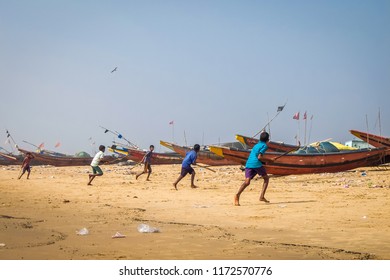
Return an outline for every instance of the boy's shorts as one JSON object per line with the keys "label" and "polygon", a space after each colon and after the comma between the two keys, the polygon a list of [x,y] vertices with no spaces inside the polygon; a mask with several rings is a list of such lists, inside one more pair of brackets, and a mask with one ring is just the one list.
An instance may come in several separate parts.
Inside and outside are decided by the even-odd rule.
{"label": "boy's shorts", "polygon": [[189,167],[182,167],[181,172],[181,176],[183,177],[187,175],[187,174],[191,174],[195,171],[194,170],[191,166]]}
{"label": "boy's shorts", "polygon": [[25,171],[30,172],[31,172],[31,168],[30,165],[27,165],[23,167],[22,172],[27,172]]}
{"label": "boy's shorts", "polygon": [[267,175],[267,174],[266,170],[264,166],[262,166],[258,168],[245,168],[245,178],[249,178],[252,179],[258,174],[258,175],[263,177]]}
{"label": "boy's shorts", "polygon": [[93,171],[93,174],[99,174],[103,175],[103,172],[99,166],[91,166]]}

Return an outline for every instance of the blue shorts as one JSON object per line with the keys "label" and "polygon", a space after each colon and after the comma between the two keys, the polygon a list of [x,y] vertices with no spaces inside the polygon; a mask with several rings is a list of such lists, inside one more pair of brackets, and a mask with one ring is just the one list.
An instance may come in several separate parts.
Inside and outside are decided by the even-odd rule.
{"label": "blue shorts", "polygon": [[99,174],[103,175],[103,172],[99,166],[91,166],[93,171],[93,174]]}
{"label": "blue shorts", "polygon": [[187,175],[187,174],[191,174],[195,171],[194,170],[191,166],[189,167],[182,167],[181,170],[181,176],[183,177]]}
{"label": "blue shorts", "polygon": [[267,174],[266,170],[264,166],[262,166],[258,168],[245,168],[245,178],[248,178],[253,179],[257,174],[262,177],[267,176]]}

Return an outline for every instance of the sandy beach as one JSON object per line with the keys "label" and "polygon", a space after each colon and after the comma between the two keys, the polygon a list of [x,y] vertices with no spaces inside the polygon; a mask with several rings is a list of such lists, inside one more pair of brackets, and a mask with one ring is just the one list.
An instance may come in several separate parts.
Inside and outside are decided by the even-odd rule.
{"label": "sandy beach", "polygon": [[[102,165],[104,176],[96,178],[92,186],[87,186],[89,166],[69,167],[34,166],[29,181],[25,176],[18,180],[20,166],[0,166],[0,259],[5,260],[150,260],[154,259],[169,260],[243,260],[247,259],[282,260],[353,260],[357,259],[390,260],[390,168],[360,168],[349,172],[279,177],[272,177],[266,196],[272,203],[266,204],[258,200],[263,180],[256,178],[242,195],[239,207],[233,205],[233,197],[245,176],[238,166],[213,167],[216,173],[197,167],[196,183],[200,188],[191,189],[189,175],[180,182],[176,192],[172,184],[180,173],[180,165],[154,165],[150,181],[146,181],[146,174],[136,180],[135,175],[142,167],[111,165]],[[141,233],[137,229],[143,223],[160,231],[153,233]],[[89,231],[86,235],[77,234],[83,227]],[[112,238],[117,233],[126,236],[122,238]]]}

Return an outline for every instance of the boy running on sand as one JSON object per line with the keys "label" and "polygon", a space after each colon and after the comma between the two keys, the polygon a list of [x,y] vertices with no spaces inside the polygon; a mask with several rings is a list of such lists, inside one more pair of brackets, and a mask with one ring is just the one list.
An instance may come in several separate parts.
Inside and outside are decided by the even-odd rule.
{"label": "boy running on sand", "polygon": [[149,152],[146,153],[141,162],[144,162],[144,170],[135,176],[137,181],[138,177],[142,175],[143,174],[148,173],[146,180],[149,181],[150,174],[152,173],[151,163],[151,159],[153,154],[154,149],[154,145],[150,145],[150,149]]}
{"label": "boy running on sand", "polygon": [[27,174],[27,178],[28,180],[30,175],[31,169],[30,164],[31,160],[35,157],[29,152],[27,152],[25,157],[22,163],[21,169],[21,173],[18,179],[22,179],[21,178],[26,171],[28,172]]}
{"label": "boy running on sand", "polygon": [[249,186],[251,181],[257,174],[262,177],[264,181],[262,191],[259,200],[268,203],[270,202],[265,198],[265,193],[267,189],[269,181],[269,177],[263,164],[261,161],[261,159],[268,148],[267,144],[269,141],[269,134],[264,131],[260,135],[260,141],[253,147],[249,156],[246,163],[245,170],[245,180],[239,189],[234,198],[234,206],[240,206],[239,201],[240,196],[247,186]]}
{"label": "boy running on sand", "polygon": [[197,188],[197,187],[194,183],[195,176],[195,172],[191,165],[191,164],[196,165],[197,153],[198,153],[200,149],[200,145],[199,144],[195,144],[192,150],[188,152],[182,162],[182,166],[180,175],[177,179],[173,184],[173,185],[177,191],[177,185],[187,174],[191,174],[191,188]]}
{"label": "boy running on sand", "polygon": [[93,174],[89,174],[89,181],[87,185],[92,185],[91,183],[96,176],[102,176],[103,174],[103,172],[99,166],[100,161],[101,162],[103,163],[104,154],[105,150],[105,146],[104,145],[100,145],[99,148],[99,152],[97,152],[93,159],[91,163],[92,171],[93,169]]}

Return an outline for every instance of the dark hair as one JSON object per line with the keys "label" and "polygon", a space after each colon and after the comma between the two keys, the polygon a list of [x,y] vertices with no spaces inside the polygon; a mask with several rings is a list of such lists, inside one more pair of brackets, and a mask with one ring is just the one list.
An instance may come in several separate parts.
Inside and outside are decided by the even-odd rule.
{"label": "dark hair", "polygon": [[99,148],[100,151],[104,151],[105,150],[105,146],[104,145],[100,145]]}
{"label": "dark hair", "polygon": [[267,132],[263,131],[260,135],[260,141],[265,142],[269,141],[269,134]]}
{"label": "dark hair", "polygon": [[150,145],[150,148],[154,148],[154,145]]}
{"label": "dark hair", "polygon": [[199,144],[195,144],[193,149],[198,152],[200,149],[200,145]]}

